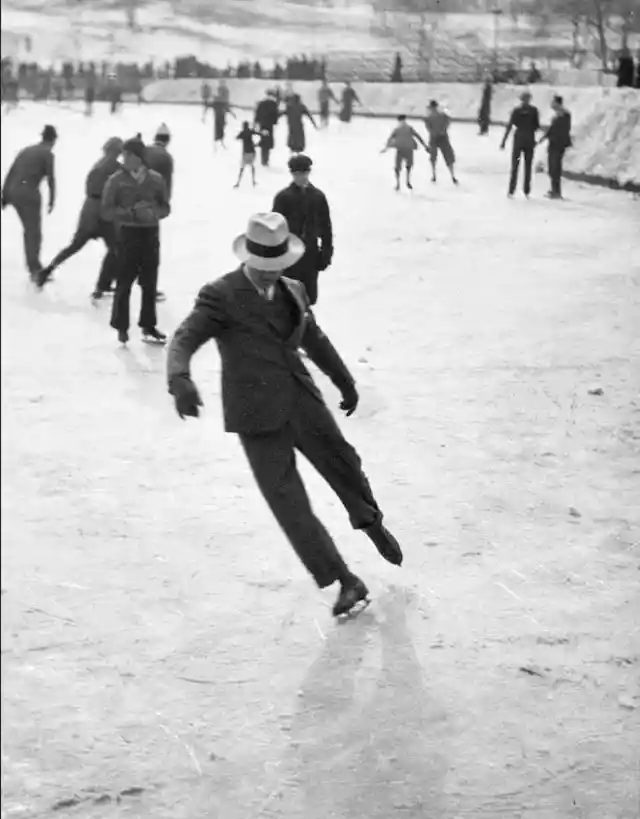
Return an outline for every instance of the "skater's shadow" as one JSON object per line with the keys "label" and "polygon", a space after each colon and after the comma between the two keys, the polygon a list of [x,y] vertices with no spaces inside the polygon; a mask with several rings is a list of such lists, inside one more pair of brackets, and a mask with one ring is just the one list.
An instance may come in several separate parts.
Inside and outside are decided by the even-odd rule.
{"label": "skater's shadow", "polygon": [[86,315],[87,311],[86,306],[75,303],[63,301],[50,290],[37,291],[32,284],[25,292],[23,298],[23,304],[29,309],[35,312],[43,314],[68,316],[81,314]]}
{"label": "skater's shadow", "polygon": [[391,587],[375,604],[376,616],[368,609],[356,620],[337,627],[327,640],[322,654],[310,669],[303,683],[298,714],[294,718],[291,734],[292,796],[305,819],[319,819],[335,815],[347,819],[387,819],[398,814],[415,817],[438,817],[444,815],[444,778],[448,768],[446,716],[427,686],[407,625],[407,608],[411,601],[409,592]]}
{"label": "skater's shadow", "polygon": [[115,356],[121,364],[130,386],[129,392],[136,401],[147,406],[152,407],[165,414],[170,406],[170,398],[168,394],[164,376],[166,353],[164,347],[148,345],[142,342],[142,354],[128,346],[119,345],[115,351]]}

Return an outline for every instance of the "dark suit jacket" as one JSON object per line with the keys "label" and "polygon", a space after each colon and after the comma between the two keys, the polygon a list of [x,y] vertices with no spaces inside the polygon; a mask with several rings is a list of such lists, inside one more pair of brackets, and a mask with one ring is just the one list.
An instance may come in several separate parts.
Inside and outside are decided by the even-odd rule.
{"label": "dark suit jacket", "polygon": [[323,398],[297,351],[299,346],[305,349],[310,358],[333,382],[340,391],[353,384],[354,379],[327,337],[318,326],[308,306],[306,291],[299,282],[283,277],[277,287],[283,287],[287,298],[292,299],[297,318],[293,335],[284,342],[271,325],[263,300],[240,268],[201,288],[192,311],[179,327],[169,345],[167,366],[170,393],[175,379],[190,375],[190,361],[194,353],[209,339],[215,338],[222,360],[222,398],[226,431],[247,434],[257,434],[280,429],[291,418],[297,384],[308,390],[322,403]]}
{"label": "dark suit jacket", "polygon": [[306,247],[305,255],[294,267],[289,269],[289,275],[297,279],[300,271],[310,271],[316,273],[327,268],[332,261],[333,251],[333,231],[328,202],[323,192],[311,184],[304,190],[293,183],[276,195],[271,210],[282,214],[287,220],[291,232],[305,243]]}

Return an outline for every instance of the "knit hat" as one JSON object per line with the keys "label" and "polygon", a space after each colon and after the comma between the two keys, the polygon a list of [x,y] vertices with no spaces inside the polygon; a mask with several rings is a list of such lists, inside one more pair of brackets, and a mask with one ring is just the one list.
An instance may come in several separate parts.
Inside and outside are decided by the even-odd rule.
{"label": "knit hat", "polygon": [[41,136],[43,141],[49,142],[50,141],[54,141],[57,139],[58,135],[56,128],[53,126],[48,124],[44,126]]}
{"label": "knit hat", "polygon": [[107,140],[103,146],[103,151],[105,154],[110,153],[115,153],[119,154],[122,152],[123,144],[123,140],[119,137],[112,137]]}
{"label": "knit hat", "polygon": [[146,161],[146,148],[142,140],[137,137],[125,141],[122,147],[122,151],[125,152],[130,153],[140,158],[143,162]]}
{"label": "knit hat", "polygon": [[156,132],[156,138],[170,139],[171,135],[167,125],[163,122],[158,128]]}
{"label": "knit hat", "polygon": [[310,157],[304,154],[298,154],[293,156],[289,159],[288,166],[291,173],[300,172],[306,172],[310,171],[313,163]]}

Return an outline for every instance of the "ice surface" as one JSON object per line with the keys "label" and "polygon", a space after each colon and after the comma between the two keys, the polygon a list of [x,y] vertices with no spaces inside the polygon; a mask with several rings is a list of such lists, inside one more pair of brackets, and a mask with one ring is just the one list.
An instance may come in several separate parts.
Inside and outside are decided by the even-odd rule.
{"label": "ice surface", "polygon": [[[635,819],[637,803],[635,712],[617,705],[637,695],[636,598],[640,522],[638,506],[638,203],[630,195],[566,183],[567,202],[545,202],[546,178],[537,176],[533,200],[505,198],[507,155],[498,151],[498,131],[482,140],[471,125],[452,128],[462,186],[454,189],[444,170],[431,186],[425,154],[418,156],[414,192],[393,193],[392,155],[379,155],[390,124],[359,121],[309,136],[315,181],[329,196],[335,222],[336,262],[321,278],[318,319],[352,368],[363,396],[360,410],[341,426],[359,451],[388,523],[406,549],[406,569],[387,567],[363,536],[351,531],[341,505],[305,463],[301,465],[316,507],[375,600],[360,619],[338,628],[330,620],[333,592],[314,589],[259,497],[235,438],[222,433],[216,349],[212,344],[195,359],[194,373],[207,405],[201,422],[179,422],[166,392],[163,351],[143,345],[134,332],[129,351],[120,350],[108,322],[108,301],[93,307],[89,299],[102,249],[92,245],[56,272],[55,283],[38,295],[26,283],[17,218],[10,209],[2,214],[3,791],[7,818],[49,816],[56,801],[79,795],[83,819],[103,819],[117,809],[91,800],[139,787],[117,810],[146,819],[249,819],[357,819],[495,817]],[[231,241],[253,210],[269,209],[273,193],[286,183],[284,133],[278,131],[274,170],[259,174],[259,188],[231,190],[239,160],[239,145],[213,155],[210,130],[195,107],[129,107],[112,119],[101,106],[92,120],[71,109],[28,105],[3,121],[2,167],[50,121],[59,128],[57,209],[44,222],[46,261],[74,232],[86,173],[108,135],[151,134],[162,120],[172,129],[176,171],[174,213],[163,226],[160,327],[170,333],[189,309],[200,285],[232,267]],[[332,408],[340,398],[318,375]],[[542,678],[519,671],[536,665]]]}

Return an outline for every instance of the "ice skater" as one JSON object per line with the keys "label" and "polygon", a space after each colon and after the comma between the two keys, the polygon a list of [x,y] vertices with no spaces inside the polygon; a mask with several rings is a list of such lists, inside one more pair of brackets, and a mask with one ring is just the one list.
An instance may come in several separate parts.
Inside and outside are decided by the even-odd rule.
{"label": "ice skater", "polygon": [[255,138],[261,134],[251,128],[248,121],[244,121],[242,125],[242,129],[237,136],[237,139],[241,141],[242,147],[241,164],[237,181],[233,188],[239,188],[245,168],[249,167],[251,171],[252,183],[255,188],[256,182],[255,166],[256,154]]}
{"label": "ice skater", "polygon": [[317,304],[319,273],[325,271],[332,263],[334,251],[332,222],[327,196],[309,181],[313,162],[311,158],[303,154],[291,156],[288,165],[292,179],[291,184],[276,194],[271,210],[282,214],[286,219],[291,233],[303,242],[305,249],[304,255],[287,270],[288,277],[300,281],[304,286],[311,305]]}
{"label": "ice skater", "polygon": [[81,210],[77,227],[71,243],[57,254],[49,265],[36,274],[36,282],[38,287],[42,288],[58,267],[81,250],[91,240],[102,239],[106,247],[106,253],[103,259],[98,279],[91,296],[95,300],[101,299],[104,294],[113,292],[116,270],[115,246],[116,240],[113,222],[105,221],[101,215],[101,198],[108,179],[122,167],[118,159],[122,151],[123,141],[117,137],[112,137],[103,145],[103,157],[94,164],[87,177],[85,185],[85,200]]}
{"label": "ice skater", "polygon": [[493,92],[493,84],[491,76],[486,76],[483,87],[480,106],[478,115],[479,135],[488,135],[491,123],[491,108]]}
{"label": "ice skater", "polygon": [[228,98],[228,92],[226,95],[219,91],[211,104],[214,117],[214,150],[219,143],[226,150],[225,140],[227,120],[227,115],[230,114],[237,120],[236,114],[232,111]]}
{"label": "ice skater", "polygon": [[441,153],[454,184],[459,184],[455,174],[455,154],[448,133],[451,121],[450,117],[445,111],[441,110],[436,100],[431,100],[425,122],[429,137],[429,144],[428,149],[432,170],[432,182],[436,183],[437,179],[436,171],[438,155]]}
{"label": "ice skater", "polygon": [[274,135],[274,131],[279,119],[280,115],[279,105],[274,90],[268,90],[265,96],[257,105],[254,117],[254,127],[260,131],[261,135],[260,145],[261,159],[261,163],[263,167],[268,167],[270,162],[270,156],[275,144]]}
{"label": "ice skater", "polygon": [[348,123],[352,120],[354,103],[361,105],[360,99],[355,91],[352,87],[350,82],[346,82],[345,86],[342,92],[341,99],[341,108],[339,114],[339,118],[341,122]]}
{"label": "ice skater", "polygon": [[298,94],[293,94],[288,100],[284,114],[286,116],[288,127],[288,140],[287,144],[291,153],[300,153],[304,152],[306,145],[306,138],[303,117],[306,117],[312,124],[315,130],[319,129],[312,115]]}
{"label": "ice skater", "polygon": [[261,493],[295,552],[320,589],[339,583],[340,589],[333,610],[334,616],[345,615],[369,596],[366,584],[349,569],[324,525],[316,516],[296,465],[296,449],[304,455],[333,489],[347,511],[352,527],[364,532],[387,561],[399,567],[404,559],[399,543],[383,524],[383,516],[364,473],[358,453],[346,440],[297,351],[301,346],[315,365],[331,379],[342,395],[341,409],[350,417],[358,406],[358,394],[353,377],[312,314],[304,286],[282,274],[304,254],[304,243],[290,234],[285,217],[272,213],[251,216],[246,232],[234,241],[233,250],[242,263],[238,269],[202,287],[193,310],[177,329],[167,351],[167,383],[180,417],[198,417],[202,400],[190,374],[191,357],[210,339],[216,339],[222,362],[222,400],[226,432],[237,433]]}
{"label": "ice skater", "polygon": [[87,80],[84,92],[85,108],[85,116],[93,116],[93,106],[95,101],[96,93],[95,79],[91,74]]}
{"label": "ice skater", "polygon": [[544,135],[537,144],[547,141],[548,147],[548,172],[550,179],[550,190],[545,196],[552,199],[562,199],[561,183],[563,168],[563,161],[566,150],[572,146],[571,129],[572,122],[571,115],[568,110],[564,108],[564,102],[561,96],[557,95],[553,97],[552,106],[554,114],[551,122]]}
{"label": "ice skater", "polygon": [[321,128],[326,128],[329,126],[330,118],[330,105],[331,101],[338,102],[337,98],[332,90],[329,86],[327,80],[323,78],[321,86],[318,92],[318,97]]}
{"label": "ice skater", "polygon": [[123,146],[123,167],[108,180],[104,190],[101,206],[102,219],[114,223],[117,240],[117,280],[111,316],[111,326],[118,331],[118,340],[123,344],[127,344],[130,319],[130,297],[133,284],[138,281],[142,294],[139,322],[144,342],[164,344],[166,336],[157,329],[156,298],[159,261],[159,222],[170,214],[170,207],[165,183],[161,175],[147,168],[145,162],[146,151],[144,143],[138,138],[126,140]]}
{"label": "ice skater", "polygon": [[201,93],[202,107],[202,122],[205,122],[207,113],[210,107],[210,103],[212,92],[211,87],[207,80],[203,80],[201,84],[200,95]]}
{"label": "ice skater", "polygon": [[500,148],[504,150],[511,131],[515,128],[512,147],[511,165],[508,192],[510,199],[514,196],[517,187],[519,166],[521,155],[524,159],[524,176],[523,189],[526,197],[529,197],[531,190],[532,168],[536,141],[536,133],[540,128],[539,112],[537,107],[531,104],[532,96],[530,92],[526,91],[521,94],[521,104],[512,110]]}
{"label": "ice skater", "polygon": [[[161,175],[165,182],[169,202],[171,202],[173,189],[174,165],[174,159],[168,148],[171,139],[171,135],[168,126],[163,122],[158,128],[155,135],[153,144],[146,147],[145,161],[148,168],[155,171]],[[158,290],[156,296],[156,301],[161,302],[166,300],[166,294],[162,291]]]}
{"label": "ice skater", "polygon": [[40,257],[42,242],[42,199],[40,191],[40,185],[43,179],[47,180],[49,191],[48,214],[52,212],[55,206],[56,190],[53,149],[57,141],[58,135],[54,125],[45,125],[40,143],[27,147],[18,153],[6,176],[1,193],[1,205],[3,210],[9,205],[14,207],[23,227],[26,266],[33,282],[42,268]]}
{"label": "ice skater", "polygon": [[427,145],[415,129],[407,123],[405,114],[397,117],[398,124],[393,130],[381,152],[384,153],[391,148],[395,149],[394,171],[396,182],[395,190],[400,191],[400,181],[402,168],[405,167],[406,177],[406,187],[412,191],[411,175],[414,164],[414,154],[419,142],[428,151]]}
{"label": "ice skater", "polygon": [[122,89],[118,81],[116,73],[112,72],[108,75],[106,94],[106,98],[110,106],[110,112],[112,115],[117,113],[120,109],[122,105]]}

